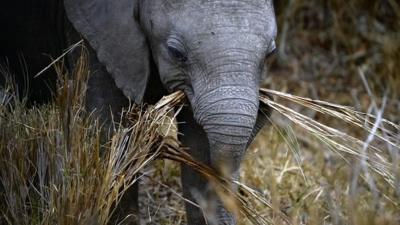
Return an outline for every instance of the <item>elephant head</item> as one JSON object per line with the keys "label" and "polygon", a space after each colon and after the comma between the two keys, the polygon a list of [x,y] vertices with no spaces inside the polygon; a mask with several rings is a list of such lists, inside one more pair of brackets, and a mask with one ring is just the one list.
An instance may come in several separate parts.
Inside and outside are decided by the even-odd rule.
{"label": "elephant head", "polygon": [[97,0],[64,0],[68,17],[77,29],[89,42],[96,51],[99,59],[113,76],[116,84],[127,96],[139,104],[142,100],[151,71],[151,65],[156,65],[159,76],[165,88],[170,91],[183,90],[188,97],[196,122],[204,129],[209,141],[211,166],[221,171],[223,169],[234,177],[238,176],[239,165],[245,149],[254,133],[259,106],[258,93],[260,81],[265,69],[264,59],[275,50],[276,26],[275,17],[271,0]]}
{"label": "elephant head", "polygon": [[154,0],[152,1],[143,1],[139,6],[138,18],[142,28],[148,39],[154,60],[158,66],[159,74],[164,85],[170,90],[183,89],[188,97],[196,120],[203,128],[207,134],[211,151],[211,165],[218,169],[224,168],[230,173],[236,173],[242,156],[254,128],[258,109],[258,91],[265,59],[275,48],[276,25],[271,1],[261,0],[244,1],[224,0],[178,0],[172,1]]}

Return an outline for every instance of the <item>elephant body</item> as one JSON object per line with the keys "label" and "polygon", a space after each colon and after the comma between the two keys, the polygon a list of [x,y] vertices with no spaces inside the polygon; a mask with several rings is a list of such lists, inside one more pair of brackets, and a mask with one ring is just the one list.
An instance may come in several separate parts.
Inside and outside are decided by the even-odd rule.
{"label": "elephant body", "polygon": [[[84,38],[89,50],[89,63],[91,74],[88,85],[87,106],[90,110],[96,110],[105,122],[111,118],[110,108],[115,115],[131,100],[139,104],[144,102],[153,103],[166,93],[178,90],[184,90],[190,104],[184,108],[178,117],[179,122],[180,140],[187,146],[191,155],[196,159],[207,164],[231,179],[238,179],[240,163],[247,147],[259,130],[268,121],[259,109],[258,90],[265,68],[264,60],[275,50],[276,26],[272,0],[114,0],[16,0],[16,3],[7,3],[1,10],[1,22],[7,26],[6,34],[1,36],[0,59],[18,74],[19,59],[22,54],[28,66],[28,74],[35,75],[51,61],[45,54],[57,57],[69,46]],[[213,190],[203,178],[192,169],[182,166],[182,183],[184,196],[194,202],[207,202],[202,210],[190,204],[186,204],[188,224],[192,225],[215,224],[236,224],[235,218],[225,209]],[[54,85],[54,71],[49,71],[38,79],[31,78],[31,96],[34,101],[47,96],[50,92],[43,88],[49,82],[49,91]],[[124,200],[131,210],[137,211],[137,191],[131,191]],[[72,69],[75,56],[71,53],[67,58],[67,63]],[[15,16],[23,10],[21,17]]]}

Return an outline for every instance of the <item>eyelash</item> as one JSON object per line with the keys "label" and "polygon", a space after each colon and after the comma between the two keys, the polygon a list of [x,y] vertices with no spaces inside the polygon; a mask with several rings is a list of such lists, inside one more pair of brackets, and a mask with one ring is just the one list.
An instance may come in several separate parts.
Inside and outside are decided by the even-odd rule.
{"label": "eyelash", "polygon": [[267,54],[265,58],[266,59],[267,59],[273,55],[277,52],[277,48],[274,48],[273,50],[268,53]]}
{"label": "eyelash", "polygon": [[187,61],[187,56],[185,50],[180,49],[174,46],[168,45],[167,48],[169,55],[173,58],[181,62],[183,62]]}
{"label": "eyelash", "polygon": [[167,41],[166,46],[168,53],[170,56],[172,58],[178,61],[183,62],[187,61],[187,52],[185,47],[180,38],[175,35],[171,35]]}

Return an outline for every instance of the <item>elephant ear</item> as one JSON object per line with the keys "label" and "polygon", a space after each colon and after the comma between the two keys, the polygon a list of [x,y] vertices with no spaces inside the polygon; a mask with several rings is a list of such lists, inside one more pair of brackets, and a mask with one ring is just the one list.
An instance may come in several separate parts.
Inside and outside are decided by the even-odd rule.
{"label": "elephant ear", "polygon": [[67,16],[77,31],[82,34],[96,52],[99,60],[106,67],[107,71],[111,74],[115,81],[116,86],[121,89],[126,96],[137,103],[141,103],[145,92],[146,87],[150,74],[150,51],[147,44],[145,36],[134,16],[134,12],[137,8],[138,0],[64,0],[64,4]]}

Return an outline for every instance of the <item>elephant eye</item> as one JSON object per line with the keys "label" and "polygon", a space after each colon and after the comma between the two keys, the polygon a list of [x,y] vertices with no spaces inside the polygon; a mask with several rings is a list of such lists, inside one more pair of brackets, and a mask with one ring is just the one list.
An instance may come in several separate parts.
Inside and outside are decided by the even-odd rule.
{"label": "elephant eye", "polygon": [[187,61],[187,53],[186,49],[179,36],[172,34],[168,39],[166,44],[169,55],[174,59],[178,61],[183,62]]}
{"label": "elephant eye", "polygon": [[170,56],[179,61],[183,62],[187,61],[187,56],[184,50],[179,49],[176,47],[169,45],[168,44],[167,48]]}
{"label": "elephant eye", "polygon": [[275,47],[273,50],[268,53],[267,54],[265,58],[267,59],[274,55],[277,51],[277,50]]}
{"label": "elephant eye", "polygon": [[272,41],[269,47],[268,46],[268,51],[265,58],[267,59],[271,56],[275,54],[277,50],[275,41]]}

